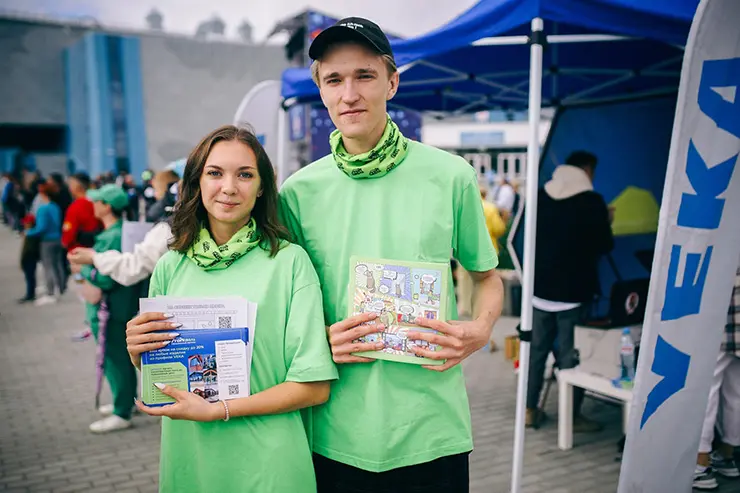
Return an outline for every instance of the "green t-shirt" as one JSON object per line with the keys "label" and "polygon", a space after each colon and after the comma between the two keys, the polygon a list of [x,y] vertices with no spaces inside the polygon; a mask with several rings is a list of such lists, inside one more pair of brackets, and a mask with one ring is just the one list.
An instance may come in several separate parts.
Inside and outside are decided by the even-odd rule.
{"label": "green t-shirt", "polygon": [[[373,179],[352,179],[338,169],[330,155],[291,175],[282,187],[280,209],[285,223],[310,256],[321,281],[326,324],[347,318],[347,308],[350,257],[354,255],[399,260],[449,263],[452,255],[469,271],[487,271],[496,267],[497,257],[486,228],[475,171],[467,162],[444,151],[412,141],[407,158],[388,175]],[[314,410],[314,452],[334,460],[370,471],[378,472],[429,461],[444,456],[471,451],[472,445],[470,414],[461,366],[439,373],[410,364],[376,361],[371,363],[338,365],[340,379],[333,384],[330,402]],[[448,315],[456,319],[453,284],[450,274]]]}
{"label": "green t-shirt", "polygon": [[[258,304],[250,382],[251,393],[255,394],[284,382],[309,382],[333,380],[338,377],[326,338],[318,279],[305,251],[296,245],[288,244],[273,259],[261,248],[253,249],[226,269],[206,272],[185,256],[176,252],[169,252],[159,260],[153,273],[150,288],[150,296],[164,295],[198,297],[240,296]],[[218,492],[249,491],[271,493],[317,491],[309,442],[301,411],[280,414],[234,418],[227,422],[220,421],[204,423],[163,418],[160,466],[160,492],[208,491]]]}

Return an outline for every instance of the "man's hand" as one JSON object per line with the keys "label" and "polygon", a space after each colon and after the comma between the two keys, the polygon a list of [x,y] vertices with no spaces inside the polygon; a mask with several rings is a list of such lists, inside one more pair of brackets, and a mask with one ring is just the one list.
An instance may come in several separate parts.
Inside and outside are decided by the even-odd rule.
{"label": "man's hand", "polygon": [[363,313],[365,314],[356,315],[331,325],[328,329],[328,335],[333,357],[334,363],[366,363],[376,361],[373,359],[355,356],[351,354],[366,351],[373,351],[382,349],[384,345],[382,342],[372,343],[363,343],[356,341],[361,337],[374,333],[380,332],[384,329],[384,325],[377,323],[367,323],[377,318],[377,314],[373,313]]}
{"label": "man's hand", "polygon": [[457,365],[471,354],[485,346],[490,337],[491,327],[479,320],[469,321],[445,321],[422,318],[418,318],[415,322],[419,326],[433,329],[441,334],[422,332],[410,330],[407,334],[408,340],[421,340],[441,346],[440,350],[434,351],[416,346],[412,346],[412,351],[419,356],[435,360],[448,360],[441,366],[423,365],[424,368],[436,371],[444,371]]}

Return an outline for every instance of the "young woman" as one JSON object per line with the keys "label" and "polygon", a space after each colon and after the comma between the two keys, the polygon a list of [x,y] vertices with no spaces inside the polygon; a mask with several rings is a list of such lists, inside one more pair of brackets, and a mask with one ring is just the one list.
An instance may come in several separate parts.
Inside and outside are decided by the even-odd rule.
{"label": "young woman", "polygon": [[[263,493],[307,493],[316,491],[308,435],[299,410],[324,403],[329,398],[329,381],[337,378],[326,337],[319,280],[305,251],[281,239],[287,234],[277,219],[277,189],[272,165],[255,135],[244,129],[224,125],[204,138],[188,157],[178,204],[172,217],[172,249],[157,262],[150,284],[150,296],[164,295],[197,297],[240,296],[258,304],[250,379],[251,397],[210,403],[196,395],[156,383],[155,387],[177,400],[175,404],[154,409],[137,402],[138,408],[149,415],[163,416],[160,465],[160,491],[251,491]],[[127,340],[131,360],[139,368],[141,352],[166,346],[178,334],[160,332],[178,329],[163,313],[142,313],[128,323]]]}

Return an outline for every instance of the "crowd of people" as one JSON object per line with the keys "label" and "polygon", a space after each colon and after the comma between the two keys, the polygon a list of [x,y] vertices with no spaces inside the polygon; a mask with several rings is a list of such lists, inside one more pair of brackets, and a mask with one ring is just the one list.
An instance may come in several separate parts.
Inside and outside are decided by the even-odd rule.
{"label": "crowd of people", "polygon": [[[290,176],[278,192],[274,169],[256,134],[229,124],[207,134],[185,160],[145,178],[145,187],[135,187],[131,175],[105,175],[92,180],[82,173],[45,180],[37,173],[8,174],[3,189],[3,215],[9,227],[25,234],[21,264],[27,279],[27,292],[21,302],[53,303],[73,275],[91,334],[99,343],[98,366],[111,388],[113,403],[98,406],[103,417],[90,425],[92,433],[105,433],[130,428],[134,402],[141,412],[162,418],[159,491],[357,492],[464,492],[469,490],[469,455],[473,447],[470,411],[460,363],[489,342],[491,331],[502,310],[503,286],[497,271],[499,244],[515,200],[503,183],[495,204],[487,200],[474,169],[464,159],[406,138],[387,114],[386,105],[398,89],[399,77],[390,43],[380,27],[365,19],[349,18],[324,31],[311,43],[312,75],[337,130],[330,137],[331,153]],[[613,246],[608,208],[592,186],[597,157],[584,152],[573,154],[541,192],[540,205],[550,211],[537,234],[558,239],[538,243],[535,300],[531,371],[538,375],[557,335],[560,368],[573,366],[573,328],[595,288],[595,260]],[[153,385],[175,403],[151,408],[137,400],[137,372],[144,352],[165,347],[181,334],[168,313],[138,312],[138,298],[159,295],[197,297],[240,296],[258,304],[249,397],[212,402],[159,381]],[[383,342],[363,342],[362,337],[385,329],[373,312],[347,317],[350,256],[432,262],[449,265],[451,252],[466,280],[457,282],[465,319],[452,321],[418,318],[414,323],[431,331],[409,331],[408,338],[429,344],[411,346],[415,355],[443,362],[431,367],[377,360],[356,355],[383,348]],[[122,251],[123,220],[144,218],[156,224],[131,251]],[[527,403],[527,424],[534,425],[542,379],[532,378]],[[699,460],[719,466],[724,475],[738,471],[730,457],[702,452]],[[715,394],[723,393],[731,371],[737,378],[737,360],[724,358]],[[565,254],[586,265],[577,279],[557,269]],[[46,295],[36,300],[35,270],[41,259],[46,277]],[[729,448],[738,429],[725,424],[722,437]],[[457,319],[453,283],[449,281],[450,319]],[[596,429],[576,412],[584,432]]]}
{"label": "crowd of people", "polygon": [[[146,214],[147,220],[155,221],[161,213],[157,206],[152,181],[153,173],[147,170],[142,176],[142,185],[136,185],[131,173],[121,172],[116,178],[111,171],[92,179],[84,172],[74,173],[66,177],[57,171],[44,177],[39,171],[27,168],[28,159],[24,152],[18,152],[12,171],[4,173],[0,181],[3,223],[23,236],[23,243],[20,263],[26,282],[25,294],[19,299],[18,303],[53,304],[65,292],[71,272],[67,254],[79,247],[92,247],[96,234],[102,231],[102,222],[95,216],[93,205],[87,197],[88,190],[99,189],[108,184],[114,184],[123,190],[126,196],[126,204],[121,217],[128,220],[138,220],[141,212]],[[44,266],[45,284],[44,289],[37,291],[36,274],[39,263]]]}

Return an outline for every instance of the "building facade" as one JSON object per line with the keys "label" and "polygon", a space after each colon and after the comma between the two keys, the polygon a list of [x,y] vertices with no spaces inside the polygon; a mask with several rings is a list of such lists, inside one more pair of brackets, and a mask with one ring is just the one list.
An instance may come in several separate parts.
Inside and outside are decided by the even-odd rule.
{"label": "building facade", "polygon": [[241,43],[198,39],[153,31],[131,32],[115,31],[84,23],[67,23],[5,16],[0,18],[0,157],[0,166],[6,168],[13,154],[22,149],[31,154],[40,169],[46,171],[66,171],[70,162],[76,170],[84,170],[93,175],[109,171],[128,170],[138,177],[144,169],[160,169],[170,162],[186,156],[202,136],[221,124],[231,123],[240,101],[253,86],[263,80],[278,79],[287,63],[281,46],[255,46]]}

